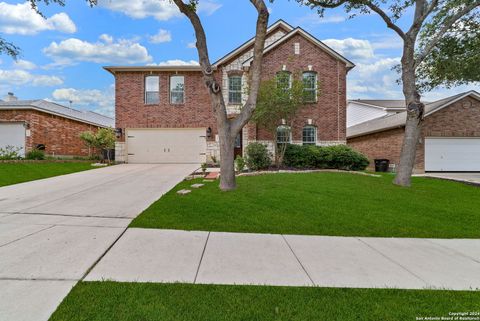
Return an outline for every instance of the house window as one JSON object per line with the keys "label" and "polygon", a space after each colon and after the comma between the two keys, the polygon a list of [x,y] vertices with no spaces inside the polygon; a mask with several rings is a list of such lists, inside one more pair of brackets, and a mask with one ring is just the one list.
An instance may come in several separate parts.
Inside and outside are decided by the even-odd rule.
{"label": "house window", "polygon": [[159,87],[159,76],[148,76],[146,77],[145,78],[145,104],[157,104],[160,102]]}
{"label": "house window", "polygon": [[276,136],[277,144],[291,143],[291,132],[290,127],[285,125],[282,125],[277,127]]}
{"label": "house window", "polygon": [[291,87],[291,73],[287,71],[281,71],[276,74],[277,87],[282,89],[286,91],[290,89]]}
{"label": "house window", "polygon": [[229,76],[228,80],[229,82],[229,100],[228,100],[230,104],[241,104],[242,102],[242,77],[238,75],[234,75],[236,76]]}
{"label": "house window", "polygon": [[170,79],[170,103],[173,104],[183,104],[184,102],[184,76],[171,76]]}
{"label": "house window", "polygon": [[294,53],[297,55],[301,54],[300,53],[300,43],[294,43]]}
{"label": "house window", "polygon": [[304,92],[305,96],[304,97],[306,102],[316,102],[317,100],[317,74],[314,72],[304,72],[303,75]]}
{"label": "house window", "polygon": [[316,127],[308,125],[310,126],[304,126],[302,133],[302,137],[303,145],[308,145],[310,144],[315,145],[316,143]]}

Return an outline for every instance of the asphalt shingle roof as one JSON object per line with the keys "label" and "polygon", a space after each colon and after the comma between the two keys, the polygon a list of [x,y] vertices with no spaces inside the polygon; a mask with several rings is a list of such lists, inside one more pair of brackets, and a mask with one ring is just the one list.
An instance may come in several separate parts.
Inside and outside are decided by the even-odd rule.
{"label": "asphalt shingle roof", "polygon": [[33,109],[75,120],[103,127],[114,127],[115,123],[113,118],[90,111],[83,111],[71,108],[55,103],[45,100],[17,100],[15,101],[0,101],[0,110],[23,109]]}

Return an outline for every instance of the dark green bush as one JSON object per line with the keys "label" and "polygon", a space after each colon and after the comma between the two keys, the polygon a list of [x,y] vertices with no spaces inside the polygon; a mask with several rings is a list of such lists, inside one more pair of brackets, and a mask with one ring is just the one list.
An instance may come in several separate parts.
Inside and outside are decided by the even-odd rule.
{"label": "dark green bush", "polygon": [[268,168],[271,164],[271,158],[265,145],[260,143],[252,143],[247,146],[246,151],[246,164],[250,170],[256,170]]}
{"label": "dark green bush", "polygon": [[284,165],[288,167],[301,168],[335,169],[352,170],[363,170],[368,166],[369,162],[367,158],[362,154],[345,145],[324,146],[300,145],[291,145],[290,143],[287,147],[283,161]]}
{"label": "dark green bush", "polygon": [[33,149],[27,153],[25,157],[25,158],[29,160],[44,160],[45,158],[45,152],[42,150],[37,149]]}

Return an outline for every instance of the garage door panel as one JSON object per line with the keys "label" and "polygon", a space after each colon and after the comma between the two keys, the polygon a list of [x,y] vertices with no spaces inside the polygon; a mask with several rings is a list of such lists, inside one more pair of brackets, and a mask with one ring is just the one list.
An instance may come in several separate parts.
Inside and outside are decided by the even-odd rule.
{"label": "garage door panel", "polygon": [[15,123],[0,123],[0,148],[4,148],[7,146],[13,146],[17,148],[21,148],[18,153],[23,157],[25,153],[25,128],[23,123],[13,122]]}
{"label": "garage door panel", "polygon": [[480,138],[425,138],[425,171],[480,171]]}
{"label": "garage door panel", "polygon": [[205,162],[206,144],[206,139],[205,137],[206,129],[200,128],[192,129],[133,129],[127,130],[127,140],[128,162],[131,163],[201,163]]}

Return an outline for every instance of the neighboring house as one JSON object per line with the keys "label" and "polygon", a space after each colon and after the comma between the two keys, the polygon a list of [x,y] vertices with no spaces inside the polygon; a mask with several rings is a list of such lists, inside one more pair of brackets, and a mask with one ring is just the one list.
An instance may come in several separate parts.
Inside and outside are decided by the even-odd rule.
{"label": "neighboring house", "polygon": [[[434,171],[480,171],[480,94],[475,91],[470,91],[426,104],[425,109],[425,117],[416,155],[415,166],[415,172]],[[348,145],[365,154],[373,163],[373,159],[389,159],[391,164],[398,165],[405,131],[406,111],[396,114],[382,117],[358,124],[347,128]]]}
{"label": "neighboring house", "polygon": [[[219,158],[219,147],[216,123],[208,92],[203,82],[201,69],[199,65],[177,66],[105,67],[115,78],[115,104],[117,133],[120,137],[116,145],[116,159],[132,163],[201,163],[214,157]],[[284,127],[279,123],[277,138],[251,123],[244,127],[237,139],[235,153],[242,156],[246,146],[251,142],[258,141],[266,143],[272,150],[275,139],[290,141],[294,143],[324,145],[346,143],[346,74],[355,65],[299,27],[295,28],[280,20],[268,28],[263,64],[262,79],[266,80],[278,76],[287,81],[295,77],[301,77],[305,80],[306,90],[320,93],[318,98],[307,104],[300,112],[294,123],[291,137],[285,137]],[[222,83],[222,90],[227,107],[228,117],[235,117],[246,99],[246,91],[248,72],[252,58],[254,39],[252,38],[213,64],[216,79]]]}
{"label": "neighboring house", "polygon": [[358,99],[356,100],[349,100],[347,106],[347,128],[358,124],[363,122],[382,117],[399,113],[405,111],[405,100],[368,100]]}
{"label": "neighboring house", "polygon": [[80,111],[51,102],[44,100],[19,100],[10,92],[4,100],[0,102],[0,148],[4,148],[9,145],[14,147],[21,148],[20,153],[23,157],[27,151],[44,146],[46,154],[57,156],[88,156],[88,150],[79,136],[81,132],[89,130],[94,131],[100,128],[114,127],[114,119],[89,111]]}

